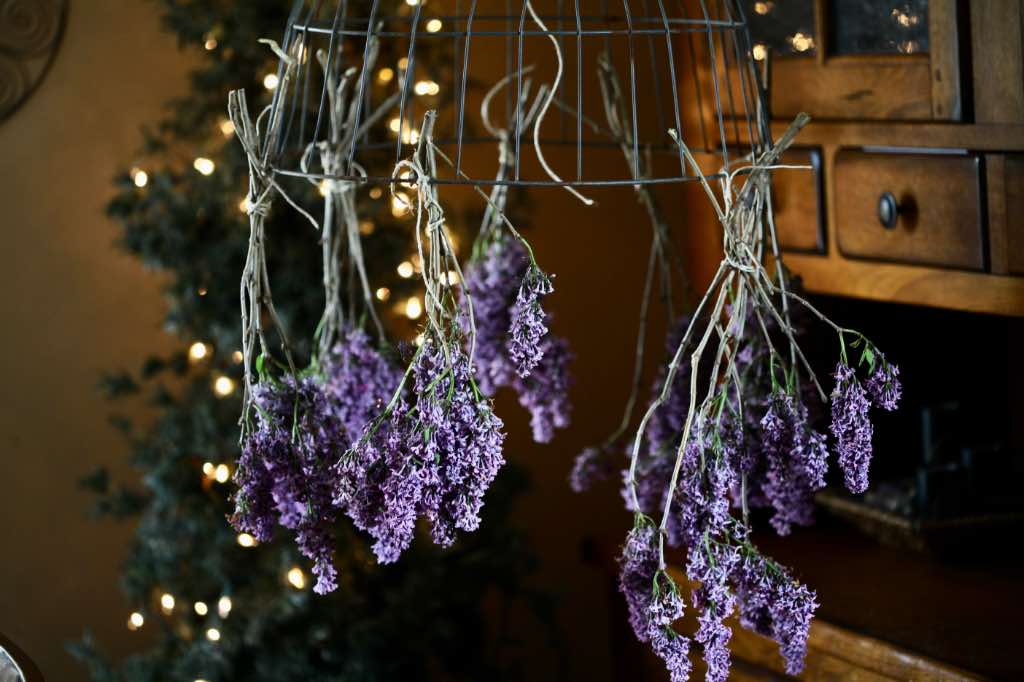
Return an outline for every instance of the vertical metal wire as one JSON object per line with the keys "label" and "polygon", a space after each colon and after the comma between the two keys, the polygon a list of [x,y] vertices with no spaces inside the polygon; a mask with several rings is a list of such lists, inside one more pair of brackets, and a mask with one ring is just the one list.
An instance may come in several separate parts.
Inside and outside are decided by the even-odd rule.
{"label": "vertical metal wire", "polygon": [[[361,124],[366,89],[369,73],[367,66],[377,14],[379,7],[379,0],[372,0],[369,18],[367,22],[364,49],[360,73],[359,86],[356,96],[356,110],[353,124],[357,131]],[[357,144],[357,136],[353,135],[351,140],[347,163],[350,167],[353,161]]]}
{"label": "vertical metal wire", "polygon": [[[326,62],[328,69],[333,62],[335,51],[339,37],[338,31],[342,14],[342,8],[347,2],[347,0],[340,1],[335,12],[329,44]],[[327,92],[329,79],[325,77],[321,92],[320,101],[316,123],[312,139],[313,145],[318,141],[324,114],[325,104],[327,101]],[[307,65],[312,60],[307,59]]]}
{"label": "vertical metal wire", "polygon": [[[732,78],[730,74],[731,68],[729,53],[729,47],[726,41],[726,30],[719,23],[719,41],[722,47],[722,67],[724,74],[724,78],[726,85],[726,93],[729,106],[729,112],[734,134],[734,143],[739,144],[740,138],[737,120],[737,113],[734,101],[734,95],[732,83]],[[715,0],[715,7],[720,20],[723,14],[721,4],[722,0]]]}
{"label": "vertical metal wire", "polygon": [[[756,113],[751,104],[751,93],[749,87],[749,72],[743,65],[748,64],[752,58],[752,53],[742,45],[742,39],[745,34],[745,23],[742,28],[733,27],[731,35],[737,66],[737,71],[740,81],[741,95],[743,99],[744,114],[750,149],[754,151],[755,135],[753,128],[752,120]],[[732,0],[725,0],[725,13],[730,23],[736,23],[731,10]],[[747,56],[746,61],[743,55]]]}
{"label": "vertical metal wire", "polygon": [[520,181],[520,149],[522,121],[522,107],[520,106],[522,95],[524,40],[525,21],[529,0],[523,0],[518,31],[518,37],[516,61],[516,69],[515,118],[514,137],[515,141],[514,176],[515,181]]}
{"label": "vertical metal wire", "polygon": [[466,92],[468,77],[468,67],[470,59],[470,43],[472,36],[472,24],[476,9],[476,0],[471,0],[471,5],[466,23],[466,32],[464,46],[464,52],[462,65],[460,101],[458,109],[456,164],[456,176],[461,172],[461,165],[464,128],[464,117],[466,102]]}
{"label": "vertical metal wire", "polygon": [[718,121],[723,169],[728,171],[729,167],[728,149],[722,110],[722,103],[717,72],[717,56],[714,43],[714,35],[705,0],[700,0],[701,7],[705,23],[704,33],[706,34],[708,42],[710,66],[715,101],[716,115]]}
{"label": "vertical metal wire", "polygon": [[396,144],[395,164],[399,163],[402,157],[403,133],[405,121],[405,109],[409,96],[410,87],[414,80],[415,68],[415,46],[418,29],[418,25],[421,14],[423,3],[419,1],[415,7],[414,14],[410,30],[410,41],[404,78],[402,84],[398,117],[399,123],[398,137]]}
{"label": "vertical metal wire", "polygon": [[[667,59],[669,68],[669,77],[671,85],[675,129],[681,137],[685,134],[682,128],[679,96],[675,66],[675,60],[669,21],[664,6],[663,0],[657,0],[657,2],[665,33]],[[686,176],[686,162],[682,149],[675,144],[680,166],[680,176]]]}
{"label": "vertical metal wire", "polygon": [[576,122],[576,162],[577,170],[576,177],[577,181],[582,180],[583,156],[583,94],[584,83],[582,75],[582,63],[583,59],[582,46],[583,41],[579,0],[574,0],[574,9],[577,38],[576,52],[577,58],[576,71],[577,75]]}
{"label": "vertical metal wire", "polygon": [[639,179],[639,156],[638,111],[636,84],[636,68],[634,50],[634,41],[632,17],[627,0],[623,0],[624,15],[627,25],[627,38],[630,80],[630,92],[632,119],[633,173],[633,180]]}
{"label": "vertical metal wire", "polygon": [[[704,120],[705,116],[697,53],[692,31],[687,30],[686,35],[690,61],[690,71],[691,79],[694,89],[694,95],[697,108],[697,118],[702,140],[702,146],[705,151],[710,151],[710,144]],[[689,19],[684,0],[679,0],[678,5],[684,21]],[[685,137],[685,131],[679,133]]]}
{"label": "vertical metal wire", "polygon": [[[653,87],[653,93],[658,123],[658,132],[659,136],[665,134],[667,127],[663,107],[663,103],[661,89],[661,82],[662,74],[658,66],[655,47],[655,35],[649,32],[646,37],[650,62]],[[642,0],[641,4],[643,13],[645,17],[650,17],[649,11],[648,0]]]}

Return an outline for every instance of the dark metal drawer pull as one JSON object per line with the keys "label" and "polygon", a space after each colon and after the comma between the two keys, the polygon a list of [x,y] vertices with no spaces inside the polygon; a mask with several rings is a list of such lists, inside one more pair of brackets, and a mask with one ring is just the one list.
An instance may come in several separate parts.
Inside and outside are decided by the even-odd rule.
{"label": "dark metal drawer pull", "polygon": [[886,191],[879,197],[877,211],[879,221],[884,228],[889,229],[895,228],[900,212],[901,208],[895,196],[890,192]]}

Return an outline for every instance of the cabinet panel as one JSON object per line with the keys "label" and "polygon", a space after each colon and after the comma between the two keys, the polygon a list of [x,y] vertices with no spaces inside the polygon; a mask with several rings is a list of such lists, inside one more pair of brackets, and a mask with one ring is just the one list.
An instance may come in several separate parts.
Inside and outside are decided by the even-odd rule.
{"label": "cabinet panel", "polygon": [[836,156],[833,186],[838,247],[845,256],[978,270],[985,268],[979,159],[978,155],[871,153],[842,149]]}

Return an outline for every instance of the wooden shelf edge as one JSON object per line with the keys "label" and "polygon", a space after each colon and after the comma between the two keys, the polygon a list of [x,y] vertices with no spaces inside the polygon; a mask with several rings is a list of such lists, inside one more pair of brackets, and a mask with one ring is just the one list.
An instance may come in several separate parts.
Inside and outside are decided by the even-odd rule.
{"label": "wooden shelf edge", "polygon": [[[1003,151],[1008,152],[1024,150],[1024,124],[966,124],[939,122],[898,122],[890,121],[868,122],[851,122],[812,120],[797,136],[795,144],[802,146],[824,145],[916,147],[968,149],[978,151]],[[771,125],[773,136],[777,138],[786,130],[790,121],[776,119]]]}
{"label": "wooden shelf edge", "polygon": [[[826,622],[818,618],[812,624],[808,640],[808,653],[801,679],[815,679],[920,680],[950,682],[964,682],[984,679],[972,673]],[[731,647],[737,659],[758,669],[780,674],[784,672],[783,663],[776,644],[769,639],[744,629],[734,623]]]}
{"label": "wooden shelf edge", "polygon": [[804,286],[809,292],[981,313],[1011,316],[1024,316],[1024,277],[1003,276],[984,273],[959,271],[900,264],[875,263],[854,261],[837,256],[832,257],[790,253],[783,256],[788,268],[801,277]]}

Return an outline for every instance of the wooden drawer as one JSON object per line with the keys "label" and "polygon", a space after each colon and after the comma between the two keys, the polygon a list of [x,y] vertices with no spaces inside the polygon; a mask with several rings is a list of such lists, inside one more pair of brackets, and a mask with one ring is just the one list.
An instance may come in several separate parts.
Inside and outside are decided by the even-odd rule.
{"label": "wooden drawer", "polygon": [[782,155],[781,163],[785,165],[810,165],[812,170],[792,169],[779,169],[772,172],[772,195],[776,232],[781,247],[788,251],[824,253],[824,228],[821,172],[822,166],[820,150],[813,148],[791,148]]}
{"label": "wooden drawer", "polygon": [[[840,149],[835,158],[833,180],[837,242],[840,250],[845,256],[983,271],[985,264],[980,158],[973,154],[880,153]],[[880,201],[888,192],[899,208],[894,223],[889,229],[883,225],[880,215]]]}

